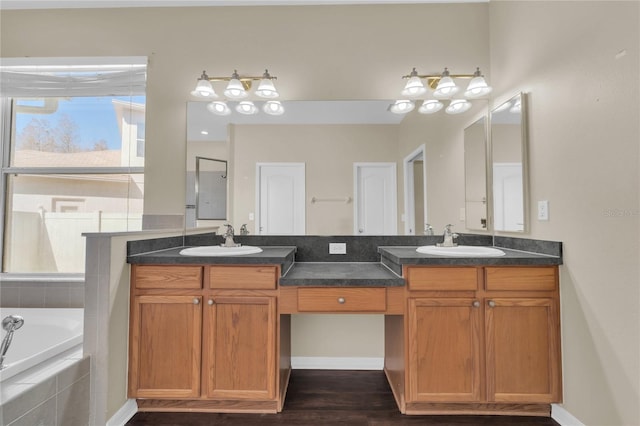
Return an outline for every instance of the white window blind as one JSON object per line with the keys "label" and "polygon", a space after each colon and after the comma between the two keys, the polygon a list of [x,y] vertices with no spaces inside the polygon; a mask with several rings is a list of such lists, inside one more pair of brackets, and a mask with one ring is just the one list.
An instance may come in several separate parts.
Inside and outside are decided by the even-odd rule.
{"label": "white window blind", "polygon": [[146,84],[146,67],[147,59],[139,57],[102,57],[98,58],[54,58],[56,63],[52,64],[52,58],[3,58],[0,64],[0,97],[37,97],[96,96],[144,95]]}

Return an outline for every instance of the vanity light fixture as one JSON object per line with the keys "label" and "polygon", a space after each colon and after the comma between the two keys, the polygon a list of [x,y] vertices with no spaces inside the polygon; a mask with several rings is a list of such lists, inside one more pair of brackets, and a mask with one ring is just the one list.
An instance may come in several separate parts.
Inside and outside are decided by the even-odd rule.
{"label": "vanity light fixture", "polygon": [[[420,75],[414,67],[410,74],[401,77],[408,80],[401,92],[401,96],[411,99],[418,98],[428,92],[428,88],[432,90],[432,96],[437,99],[425,99],[417,111],[422,114],[432,114],[445,107],[440,100],[451,100],[444,112],[451,114],[460,114],[471,108],[471,104],[467,99],[481,98],[489,94],[492,89],[486,82],[479,68],[472,74],[453,74],[445,67],[441,74],[434,74]],[[412,100],[400,100],[393,103],[388,109],[392,112],[398,114],[406,114],[415,108]],[[464,98],[460,99],[451,99],[460,91],[455,81],[457,79],[467,79],[471,80],[463,94]],[[426,81],[426,86],[422,81]]]}
{"label": "vanity light fixture", "polygon": [[[195,97],[203,99],[217,99],[218,97],[213,87],[212,82],[227,82],[227,85],[223,92],[226,99],[233,101],[239,101],[235,108],[238,113],[248,115],[255,114],[260,110],[252,101],[247,99],[250,95],[250,91],[253,81],[260,81],[254,95],[257,97],[271,100],[280,97],[273,82],[277,77],[270,75],[266,68],[265,71],[261,76],[241,76],[235,69],[230,77],[210,77],[204,70],[197,81],[196,88],[190,93]],[[226,100],[216,100],[207,105],[207,109],[214,114],[225,116],[231,114],[232,111]],[[279,101],[267,101],[262,108],[264,112],[270,115],[282,115],[285,109]]]}
{"label": "vanity light fixture", "polygon": [[414,102],[409,100],[398,100],[391,104],[388,109],[395,114],[405,114],[413,110],[415,106]]}

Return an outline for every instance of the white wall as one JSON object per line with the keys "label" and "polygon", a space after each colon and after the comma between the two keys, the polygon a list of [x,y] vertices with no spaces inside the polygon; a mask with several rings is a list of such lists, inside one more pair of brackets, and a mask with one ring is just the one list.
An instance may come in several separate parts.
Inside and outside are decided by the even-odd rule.
{"label": "white wall", "polygon": [[[491,1],[490,7],[491,49],[491,73],[496,97],[507,97],[518,91],[530,92],[530,121],[531,237],[564,241],[564,263],[561,271],[561,302],[565,408],[583,423],[589,425],[640,425],[640,367],[639,198],[639,17],[639,2],[513,2]],[[535,219],[537,200],[549,200],[550,221],[544,223]]]}

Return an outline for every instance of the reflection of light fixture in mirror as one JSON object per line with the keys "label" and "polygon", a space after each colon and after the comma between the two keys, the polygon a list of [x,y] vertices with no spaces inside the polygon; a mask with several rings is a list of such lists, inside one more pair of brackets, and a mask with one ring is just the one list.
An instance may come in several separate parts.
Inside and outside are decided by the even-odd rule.
{"label": "reflection of light fixture in mirror", "polygon": [[230,80],[224,92],[224,93],[228,98],[237,100],[247,98],[248,94],[245,89],[236,70],[234,70]]}
{"label": "reflection of light fixture in mirror", "polygon": [[398,114],[405,114],[413,110],[415,106],[414,102],[407,100],[398,100],[391,104],[388,109],[393,113]]}
{"label": "reflection of light fixture in mirror", "polygon": [[230,109],[226,103],[221,101],[213,101],[207,105],[207,110],[217,115],[224,116],[230,115],[231,114],[231,110]]}
{"label": "reflection of light fixture in mirror", "polygon": [[[473,74],[451,74],[446,66],[441,74],[435,74],[419,75],[415,67],[410,74],[401,78],[409,80],[401,92],[402,96],[413,98],[417,97],[426,93],[428,88],[433,90],[433,97],[439,99],[451,99],[453,95],[459,91],[459,87],[455,83],[454,79],[469,79],[471,80],[464,93],[465,98],[473,99],[476,98],[481,98],[489,94],[493,89],[487,85],[478,66]],[[437,112],[443,107],[442,103],[435,100],[424,100],[417,112],[424,114],[429,114]],[[471,103],[463,99],[453,102],[444,110],[451,114],[456,114],[464,112],[471,108]],[[401,100],[394,103],[389,109],[392,113],[403,114],[410,112],[414,106],[412,101],[406,100]],[[426,85],[421,81],[426,79]]]}
{"label": "reflection of light fixture in mirror", "polygon": [[449,69],[445,67],[440,79],[434,92],[433,91],[433,96],[437,98],[447,99],[454,95],[459,89],[453,80],[450,76]]}
{"label": "reflection of light fixture in mirror", "polygon": [[409,79],[401,93],[404,96],[412,97],[419,96],[427,92],[427,89],[419,78],[415,66],[409,76]]}
{"label": "reflection of light fixture in mirror", "polygon": [[262,79],[255,93],[257,96],[270,99],[279,97],[279,94],[276,89],[272,81],[273,79],[268,72],[269,71],[265,69]]}
{"label": "reflection of light fixture in mirror", "polygon": [[194,96],[201,98],[218,98],[213,88],[208,76],[204,70],[201,76],[198,80],[196,87],[191,93]]}
{"label": "reflection of light fixture in mirror", "polygon": [[465,112],[471,108],[471,103],[464,99],[455,99],[450,102],[449,106],[444,111],[449,114],[459,114]]}
{"label": "reflection of light fixture in mirror", "polygon": [[263,106],[263,110],[266,114],[273,115],[282,115],[284,112],[284,108],[281,103],[280,101],[267,101]]}
{"label": "reflection of light fixture in mirror", "polygon": [[488,86],[481,73],[478,66],[475,72],[474,71],[474,76],[470,82],[464,94],[466,98],[476,98],[484,96],[491,92],[492,88]]}
{"label": "reflection of light fixture in mirror", "polygon": [[240,101],[236,107],[236,111],[241,114],[248,115],[252,115],[257,113],[258,112],[258,108],[256,107],[252,101]]}
{"label": "reflection of light fixture in mirror", "polygon": [[419,107],[418,112],[422,114],[431,114],[436,112],[440,110],[443,106],[442,102],[441,102],[437,100],[424,100],[421,106]]}

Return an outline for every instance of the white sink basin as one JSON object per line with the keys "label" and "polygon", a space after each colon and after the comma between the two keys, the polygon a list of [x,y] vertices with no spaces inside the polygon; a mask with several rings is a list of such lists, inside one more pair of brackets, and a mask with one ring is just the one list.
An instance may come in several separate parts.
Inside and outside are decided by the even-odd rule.
{"label": "white sink basin", "polygon": [[200,246],[198,247],[193,247],[184,249],[180,251],[180,255],[191,256],[235,256],[260,253],[263,251],[260,247],[250,246],[229,247],[219,246]]}
{"label": "white sink basin", "polygon": [[431,245],[433,246],[423,246],[416,249],[418,253],[435,255],[457,257],[497,257],[506,255],[503,251],[492,247],[474,246],[466,246],[462,245],[453,247],[440,247]]}

